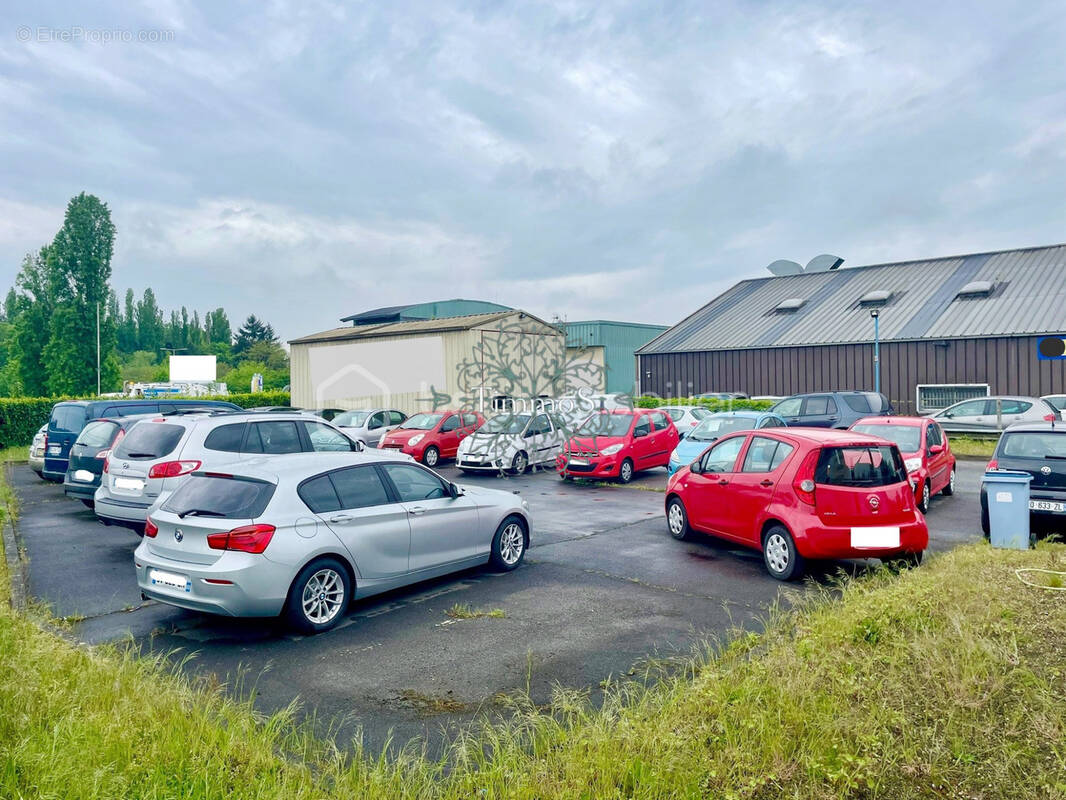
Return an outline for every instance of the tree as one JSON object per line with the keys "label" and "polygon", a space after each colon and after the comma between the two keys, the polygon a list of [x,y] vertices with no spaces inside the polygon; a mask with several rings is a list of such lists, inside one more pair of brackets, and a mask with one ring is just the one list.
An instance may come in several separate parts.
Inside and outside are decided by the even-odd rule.
{"label": "tree", "polygon": [[138,349],[156,352],[162,348],[164,340],[164,329],[162,313],[157,304],[154,293],[150,287],[145,289],[141,301],[138,302],[136,310],[138,341]]}
{"label": "tree", "polygon": [[14,378],[23,393],[33,396],[44,396],[48,394],[47,378],[44,366],[43,353],[49,341],[54,304],[52,290],[54,282],[52,275],[52,247],[44,246],[36,255],[27,255],[16,278],[17,293],[15,297],[11,349]]}
{"label": "tree", "polygon": [[250,315],[238,331],[234,340],[233,349],[234,356],[243,356],[254,343],[263,342],[277,344],[278,340],[272,326],[261,321],[254,315]]}
{"label": "tree", "polygon": [[119,324],[117,334],[118,350],[123,353],[132,353],[138,350],[137,322],[135,296],[132,289],[127,289],[125,294],[123,315]]}
{"label": "tree", "polygon": [[99,336],[100,378],[102,386],[113,387],[119,379],[115,355],[115,322],[109,313],[109,286],[115,231],[107,205],[94,196],[83,193],[69,201],[64,221],[52,244],[50,276],[55,307],[50,320],[50,336],[42,354],[42,362],[47,373],[47,386],[52,394],[86,394],[97,388],[97,340]]}

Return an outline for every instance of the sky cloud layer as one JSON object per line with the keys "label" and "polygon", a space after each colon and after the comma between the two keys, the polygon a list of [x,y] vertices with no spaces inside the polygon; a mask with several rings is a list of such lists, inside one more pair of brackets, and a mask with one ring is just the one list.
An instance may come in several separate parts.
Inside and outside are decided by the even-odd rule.
{"label": "sky cloud layer", "polygon": [[[288,3],[196,4],[175,0],[134,5],[25,4],[0,10],[0,267],[8,286],[24,254],[51,238],[68,198],[84,189],[109,202],[118,229],[113,280],[116,289],[154,287],[164,307],[228,308],[235,317],[260,313],[287,338],[334,326],[339,317],[375,306],[462,296],[507,303],[541,315],[673,323],[740,278],[762,275],[769,261],[832,252],[855,264],[1066,241],[1066,74],[1060,62],[1066,26],[1057,3],[1003,4],[691,3]],[[130,31],[134,41],[89,41],[93,31]],[[135,41],[142,31],[162,41]]]}

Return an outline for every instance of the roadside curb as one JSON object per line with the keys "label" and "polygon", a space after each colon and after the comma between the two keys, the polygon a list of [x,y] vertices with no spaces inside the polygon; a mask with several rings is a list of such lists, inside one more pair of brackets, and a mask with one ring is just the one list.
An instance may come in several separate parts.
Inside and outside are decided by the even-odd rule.
{"label": "roadside curb", "polygon": [[[27,594],[27,579],[24,562],[21,556],[18,537],[12,519],[8,518],[2,523],[2,536],[6,562],[10,580],[10,595],[9,602],[14,610],[19,611],[25,609]],[[5,466],[5,478],[10,475],[10,466]]]}

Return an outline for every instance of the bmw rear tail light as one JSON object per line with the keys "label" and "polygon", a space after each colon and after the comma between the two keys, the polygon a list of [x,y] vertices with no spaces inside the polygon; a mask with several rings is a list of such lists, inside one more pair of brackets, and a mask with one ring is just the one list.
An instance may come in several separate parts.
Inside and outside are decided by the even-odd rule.
{"label": "bmw rear tail light", "polygon": [[187,460],[185,461],[175,461],[161,462],[152,466],[148,474],[149,479],[170,478],[186,475],[200,468],[201,462],[197,460]]}
{"label": "bmw rear tail light", "polygon": [[275,526],[267,524],[255,524],[236,528],[230,531],[208,535],[207,540],[209,548],[217,550],[237,551],[258,554],[264,552],[275,532]]}
{"label": "bmw rear tail light", "polygon": [[158,533],[158,526],[149,518],[147,518],[145,526],[144,535],[149,538],[155,538]]}
{"label": "bmw rear tail light", "polygon": [[817,462],[820,455],[820,449],[815,449],[807,454],[797,471],[793,483],[794,492],[801,501],[814,507],[816,501],[815,492],[815,483],[814,479]]}

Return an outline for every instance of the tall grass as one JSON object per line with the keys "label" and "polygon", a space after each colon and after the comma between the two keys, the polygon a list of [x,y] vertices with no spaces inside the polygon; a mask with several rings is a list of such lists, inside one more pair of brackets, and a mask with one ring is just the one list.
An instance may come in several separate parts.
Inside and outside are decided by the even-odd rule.
{"label": "tall grass", "polygon": [[1013,571],[1019,567],[1066,568],[1066,545],[1046,544],[1034,552],[994,551],[983,545],[966,546],[898,576],[885,571],[812,594],[795,611],[773,614],[763,635],[744,634],[651,686],[625,682],[609,686],[601,706],[593,707],[582,693],[559,689],[549,710],[517,696],[506,724],[477,723],[459,737],[441,760],[426,760],[416,745],[387,760],[358,749],[344,751],[312,733],[313,723],[297,723],[297,706],[263,717],[206,681],[192,681],[160,658],[145,659],[117,649],[74,646],[4,608],[0,612],[0,797],[7,798],[389,798],[904,798],[1066,798],[1066,604],[1053,594],[1021,585]]}

